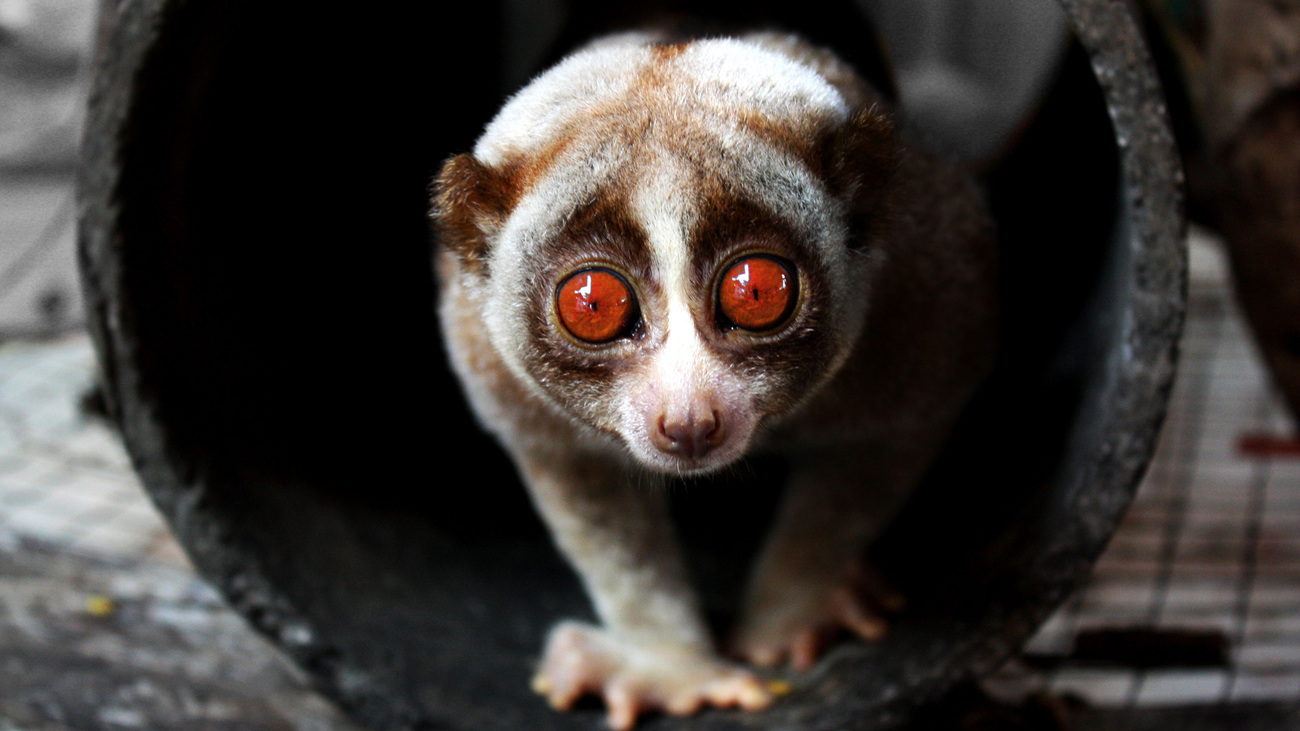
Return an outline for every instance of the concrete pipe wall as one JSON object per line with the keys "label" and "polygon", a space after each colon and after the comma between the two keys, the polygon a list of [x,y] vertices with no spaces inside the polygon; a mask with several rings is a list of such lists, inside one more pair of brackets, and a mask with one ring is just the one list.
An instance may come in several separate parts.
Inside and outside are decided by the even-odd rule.
{"label": "concrete pipe wall", "polygon": [[[547,59],[544,44],[506,41],[527,36],[529,3],[485,0],[446,10],[434,2],[384,5],[264,3],[247,0],[104,0],[80,185],[80,249],[90,317],[108,396],[142,480],[203,575],[351,714],[373,729],[603,729],[600,708],[557,714],[528,689],[544,633],[558,618],[592,614],[577,581],[553,549],[502,454],[475,428],[440,352],[429,258],[427,185],[443,158],[467,148],[508,92]],[[798,680],[794,692],[760,715],[712,710],[687,719],[647,718],[644,729],[866,729],[900,722],[963,678],[989,671],[1014,651],[1083,577],[1113,531],[1150,455],[1170,385],[1184,304],[1185,267],[1176,158],[1154,75],[1127,4],[1108,0],[1060,0],[1080,43],[1061,64],[1054,86],[1010,149],[984,177],[1003,237],[1005,345],[995,378],[972,405],[943,459],[876,550],[878,563],[912,601],[887,638],[878,644],[844,643]],[[722,480],[680,491],[676,508],[708,609],[725,622],[775,497],[776,480]],[[810,0],[785,9],[783,24],[863,57],[870,33],[849,5]],[[547,17],[561,40],[585,20],[574,12]],[[779,463],[749,473],[780,475]]]}

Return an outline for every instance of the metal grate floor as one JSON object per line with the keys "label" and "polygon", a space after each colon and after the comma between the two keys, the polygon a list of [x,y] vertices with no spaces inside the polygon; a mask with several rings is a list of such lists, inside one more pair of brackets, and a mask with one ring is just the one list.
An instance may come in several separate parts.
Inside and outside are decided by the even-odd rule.
{"label": "metal grate floor", "polygon": [[1282,402],[1273,389],[1234,300],[1221,248],[1200,234],[1193,234],[1189,309],[1178,376],[1156,456],[1133,504],[1086,587],[1055,614],[1026,646],[1025,655],[988,683],[993,691],[1049,690],[1074,693],[1095,704],[1128,706],[1300,699],[1300,458],[1247,448],[1254,436],[1287,437],[1292,430]]}
{"label": "metal grate floor", "polygon": [[88,338],[82,333],[39,342],[11,342],[0,345],[0,529],[39,540],[75,553],[135,560],[154,557],[174,563],[183,560],[162,520],[146,498],[116,434],[106,424],[82,415],[79,402],[92,384],[94,355]]}

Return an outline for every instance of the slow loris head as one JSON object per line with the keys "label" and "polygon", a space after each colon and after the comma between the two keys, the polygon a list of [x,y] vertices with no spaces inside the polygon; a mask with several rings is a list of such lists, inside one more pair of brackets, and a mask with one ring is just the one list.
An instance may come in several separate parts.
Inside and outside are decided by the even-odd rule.
{"label": "slow loris head", "polygon": [[744,455],[760,429],[791,413],[833,375],[852,347],[863,321],[873,260],[870,224],[884,214],[886,182],[895,152],[890,124],[867,106],[868,90],[830,57],[797,58],[777,35],[662,45],[645,36],[626,35],[589,46],[539,77],[507,103],[469,154],[448,160],[437,182],[435,210],[451,276],[475,294],[490,341],[516,378],[579,424],[618,438],[638,461],[655,469],[682,474],[713,470]]}

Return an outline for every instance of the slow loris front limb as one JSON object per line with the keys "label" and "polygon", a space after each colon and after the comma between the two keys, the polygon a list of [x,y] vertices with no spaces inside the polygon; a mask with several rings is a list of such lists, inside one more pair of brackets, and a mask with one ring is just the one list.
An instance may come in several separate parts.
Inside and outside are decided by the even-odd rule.
{"label": "slow loris front limb", "polygon": [[928,454],[915,454],[919,449],[932,450],[933,440],[914,439],[842,446],[805,453],[792,462],[792,474],[773,530],[759,556],[746,592],[740,624],[732,642],[732,651],[759,665],[775,665],[788,659],[796,669],[808,669],[838,630],[847,630],[867,640],[880,640],[887,628],[887,616],[901,610],[905,601],[901,594],[886,584],[861,554],[893,516],[928,464]]}
{"label": "slow loris front limb", "polygon": [[558,546],[578,571],[604,627],[565,621],[550,632],[535,685],[556,708],[567,709],[584,693],[597,693],[605,699],[612,727],[630,729],[641,711],[657,709],[676,714],[689,714],[704,705],[758,709],[766,706],[770,699],[755,675],[720,661],[703,621],[676,545],[661,478],[635,474],[614,460],[587,454],[538,454],[534,451],[517,458],[527,485]]}

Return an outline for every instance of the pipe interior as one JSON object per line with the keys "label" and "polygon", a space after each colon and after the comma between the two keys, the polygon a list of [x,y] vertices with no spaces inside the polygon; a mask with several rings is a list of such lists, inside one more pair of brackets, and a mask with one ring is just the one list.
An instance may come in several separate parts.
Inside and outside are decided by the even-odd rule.
{"label": "pipe interior", "polygon": [[[446,366],[434,313],[427,187],[443,159],[468,148],[510,88],[502,9],[487,1],[458,6],[456,23],[435,3],[398,4],[381,13],[300,13],[243,0],[218,3],[172,3],[142,72],[123,143],[120,213],[123,312],[139,375],[140,398],[166,427],[161,457],[178,468],[207,527],[177,526],[197,563],[350,709],[375,727],[493,729],[602,728],[598,707],[560,716],[527,690],[547,627],[560,618],[592,616],[581,588],[549,543],[501,451],[477,429]],[[1055,89],[1009,155],[983,177],[1000,228],[1003,250],[1004,349],[995,378],[976,399],[939,465],[873,554],[912,603],[884,643],[840,646],[764,719],[767,728],[802,719],[817,729],[829,706],[858,712],[885,703],[890,687],[922,695],[932,679],[971,663],[970,637],[995,635],[1014,645],[1060,596],[1035,578],[1046,541],[1068,540],[1073,528],[1059,493],[1098,435],[1088,431],[1115,344],[1108,336],[1123,305],[1123,245],[1116,150],[1102,97],[1078,48],[1062,64]],[[676,507],[711,617],[721,627],[729,621],[745,565],[772,511],[782,466],[762,461],[727,478],[696,481],[675,490]],[[652,719],[645,728],[731,728],[737,715],[711,712],[686,720]],[[277,596],[261,602],[245,572],[265,577]]]}

